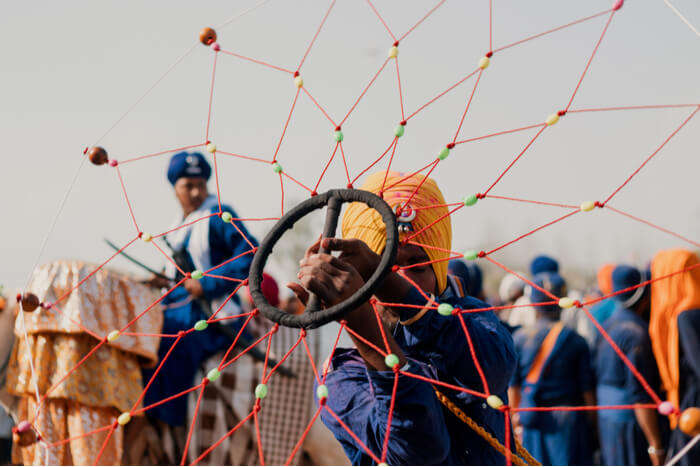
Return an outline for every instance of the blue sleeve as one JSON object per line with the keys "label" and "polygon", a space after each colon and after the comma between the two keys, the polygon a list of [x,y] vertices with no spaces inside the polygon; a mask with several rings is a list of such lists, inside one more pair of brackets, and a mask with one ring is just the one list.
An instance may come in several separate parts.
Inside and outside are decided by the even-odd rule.
{"label": "blue sleeve", "polygon": [[[652,352],[651,343],[648,336],[640,333],[635,333],[628,336],[628,339],[624,346],[620,345],[632,364],[649,384],[653,387],[657,386],[658,382],[658,373],[656,369],[656,363]],[[651,398],[640,382],[630,369],[625,366],[626,374],[626,381],[625,385],[632,399],[629,403],[644,403],[651,402]]]}
{"label": "blue sleeve", "polygon": [[[225,264],[213,270],[211,274],[242,280],[248,277],[254,253],[243,254],[253,249],[248,241],[257,247],[257,241],[247,230],[241,221],[234,221],[238,229],[233,225],[223,222],[219,216],[212,216],[209,220],[209,237],[212,260],[214,265],[221,264],[230,259],[242,255],[236,259]],[[206,298],[210,300],[226,296],[234,291],[239,284],[238,282],[205,276],[199,281],[202,285]],[[237,217],[236,213],[229,206],[223,206],[222,209],[231,213],[233,217]]]}
{"label": "blue sleeve", "polygon": [[510,383],[511,386],[521,386],[524,378],[522,374],[521,361],[521,356],[525,339],[522,331],[517,331],[513,336],[514,348],[516,356],[515,366],[512,377]]}
{"label": "blue sleeve", "polygon": [[590,350],[584,338],[577,334],[576,344],[578,357],[577,366],[577,385],[581,392],[593,391],[595,387],[595,376],[592,367],[592,362]]}
{"label": "blue sleeve", "polygon": [[[387,452],[387,464],[392,465],[435,465],[444,463],[448,457],[450,449],[450,440],[441,406],[430,383],[399,374]],[[342,371],[330,371],[326,383],[329,390],[328,406],[377,457],[381,456],[387,425],[395,376],[391,371],[380,372],[368,371],[369,381],[364,377],[360,387],[358,378],[346,377]],[[346,453],[353,457],[347,450],[347,445],[362,450],[340,423],[324,410],[321,416],[322,420],[346,449]],[[421,375],[420,364],[411,361],[412,370]]]}
{"label": "blue sleeve", "polygon": [[[403,326],[404,337],[407,344],[415,349],[421,349],[431,357],[439,359],[441,364],[436,365],[440,370],[443,365],[445,370],[461,387],[483,390],[481,379],[473,360],[466,336],[459,319],[457,315],[443,316],[433,310],[428,310],[425,314],[413,323]],[[491,392],[497,394],[506,390],[516,365],[516,357],[512,336],[500,322],[492,311],[468,313],[461,315],[471,338],[475,353],[483,371]],[[451,299],[453,307],[462,309],[489,308],[488,304],[470,297],[459,299]],[[408,300],[415,300],[415,296],[408,296]],[[422,298],[423,305],[426,299]]]}
{"label": "blue sleeve", "polygon": [[696,379],[700,379],[700,309],[683,311],[678,317],[678,325],[680,346],[685,357],[694,373]]}

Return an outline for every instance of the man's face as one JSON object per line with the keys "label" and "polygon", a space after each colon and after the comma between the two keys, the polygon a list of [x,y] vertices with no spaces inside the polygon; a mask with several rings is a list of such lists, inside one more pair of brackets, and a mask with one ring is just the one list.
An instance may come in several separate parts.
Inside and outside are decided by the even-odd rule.
{"label": "man's face", "polygon": [[[415,266],[404,270],[405,275],[412,280],[424,291],[429,294],[433,294],[438,295],[437,286],[437,281],[432,266],[430,264],[426,265]],[[407,245],[400,244],[397,253],[396,264],[400,267],[406,267],[431,261],[424,250],[420,246],[407,244]]]}
{"label": "man's face", "polygon": [[186,216],[200,207],[208,195],[206,180],[201,177],[181,177],[176,182],[174,186],[176,196]]}

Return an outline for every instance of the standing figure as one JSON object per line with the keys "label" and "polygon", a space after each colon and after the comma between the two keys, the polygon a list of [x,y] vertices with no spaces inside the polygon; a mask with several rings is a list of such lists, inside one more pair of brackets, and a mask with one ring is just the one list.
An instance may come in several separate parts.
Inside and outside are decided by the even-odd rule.
{"label": "standing figure", "polygon": [[[654,408],[636,408],[632,410],[603,410],[599,412],[599,437],[603,462],[608,465],[659,465],[663,462],[665,452],[658,420],[658,411]],[[656,393],[659,388],[659,377],[652,351],[648,328],[649,304],[649,287],[642,286],[614,296],[615,309],[612,314],[602,325],[610,337]],[[596,344],[595,367],[597,378],[597,397],[599,405],[649,404],[653,401],[642,384],[616,353],[611,345],[600,335]],[[638,285],[646,279],[637,268],[619,264],[612,273],[612,292],[619,292]]]}
{"label": "standing figure", "polygon": [[[536,305],[537,319],[534,325],[521,328],[514,333],[514,340],[518,358],[518,364],[509,391],[513,407],[531,408],[540,407],[596,405],[593,393],[594,383],[589,350],[585,340],[572,329],[567,327],[559,320],[561,308],[556,304],[546,305]],[[586,465],[592,463],[592,447],[590,415],[580,411],[520,411],[514,421],[522,431],[523,445],[544,465]],[[558,297],[566,296],[566,285],[564,280],[557,272],[542,272],[533,278],[530,295],[533,304],[553,301],[542,289]]]}
{"label": "standing figure", "polygon": [[[672,249],[659,252],[652,261],[652,279],[665,278],[652,283],[651,294],[651,314],[649,331],[663,386],[671,403],[682,411],[700,406],[700,269],[697,265],[699,261],[697,254],[681,249]],[[668,456],[676,455],[690,440],[690,436],[679,429],[677,417],[672,415],[670,419],[672,429]],[[684,465],[700,465],[700,446],[696,444],[679,462]],[[690,267],[694,268],[679,274],[678,272]]]}

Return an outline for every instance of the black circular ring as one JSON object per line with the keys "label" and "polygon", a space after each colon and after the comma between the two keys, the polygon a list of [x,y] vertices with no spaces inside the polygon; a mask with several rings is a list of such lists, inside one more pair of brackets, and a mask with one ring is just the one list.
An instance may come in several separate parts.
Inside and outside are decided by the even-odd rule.
{"label": "black circular ring", "polygon": [[[394,264],[398,247],[398,236],[396,218],[392,209],[383,199],[371,192],[355,189],[334,189],[322,194],[317,195],[301,203],[284,215],[266,236],[258,248],[253,259],[249,274],[249,287],[255,306],[267,318],[275,322],[288,327],[310,329],[316,328],[340,318],[347,312],[356,308],[371,298],[374,292]],[[297,221],[314,210],[321,209],[330,202],[331,198],[336,198],[342,202],[361,202],[378,211],[382,218],[386,228],[386,245],[377,268],[363,286],[347,299],[340,303],[316,312],[305,312],[299,315],[293,315],[270,305],[264,296],[261,289],[263,269],[275,245],[286,231],[292,228]]]}

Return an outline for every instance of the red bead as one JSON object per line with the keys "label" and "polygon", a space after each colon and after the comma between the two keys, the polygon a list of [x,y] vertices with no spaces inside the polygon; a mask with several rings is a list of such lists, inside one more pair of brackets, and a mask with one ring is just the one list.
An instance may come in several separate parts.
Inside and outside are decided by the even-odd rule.
{"label": "red bead", "polygon": [[40,304],[40,301],[36,295],[31,293],[26,293],[22,295],[21,303],[23,311],[32,312],[38,308]]}
{"label": "red bead", "polygon": [[107,153],[105,149],[99,146],[95,146],[90,149],[88,153],[88,157],[93,165],[102,165],[108,162],[108,157]]}
{"label": "red bead", "polygon": [[201,43],[207,46],[211,45],[217,39],[217,35],[214,29],[206,27],[200,31],[199,35],[199,39]]}
{"label": "red bead", "polygon": [[684,432],[688,436],[694,437],[700,434],[700,409],[696,407],[691,407],[684,410],[681,415],[678,423],[680,430]]}
{"label": "red bead", "polygon": [[37,441],[37,437],[36,433],[28,422],[24,421],[19,423],[12,431],[12,435],[13,441],[17,446],[25,447],[33,444]]}

